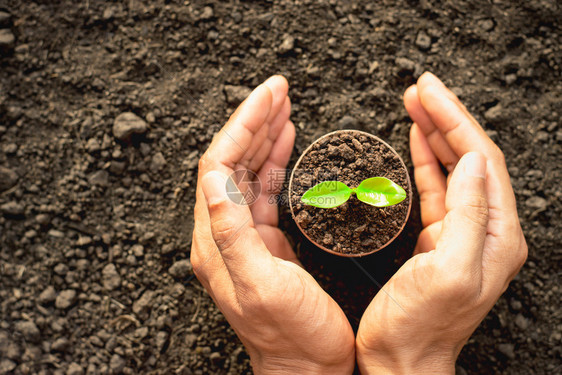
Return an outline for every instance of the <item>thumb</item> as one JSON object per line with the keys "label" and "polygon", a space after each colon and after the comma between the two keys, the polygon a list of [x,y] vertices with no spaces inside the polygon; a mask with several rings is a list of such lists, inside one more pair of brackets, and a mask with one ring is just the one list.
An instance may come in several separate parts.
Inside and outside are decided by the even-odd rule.
{"label": "thumb", "polygon": [[202,177],[202,189],[206,198],[212,235],[236,288],[242,286],[255,283],[251,280],[263,273],[272,262],[272,257],[256,229],[249,208],[243,199],[240,200],[241,194],[233,180],[219,171],[211,171]]}
{"label": "thumb", "polygon": [[436,252],[440,254],[448,265],[456,264],[461,267],[460,271],[473,270],[475,275],[481,272],[483,250],[487,232],[488,220],[488,207],[486,193],[486,158],[479,152],[469,152],[462,157],[455,168],[448,186],[446,196],[446,215],[444,219],[440,238],[436,246]]}

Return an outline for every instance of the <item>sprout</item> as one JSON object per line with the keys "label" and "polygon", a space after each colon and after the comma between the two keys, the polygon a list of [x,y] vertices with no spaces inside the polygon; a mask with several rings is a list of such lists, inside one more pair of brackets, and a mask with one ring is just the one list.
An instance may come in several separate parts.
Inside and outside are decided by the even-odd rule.
{"label": "sprout", "polygon": [[363,180],[356,188],[350,188],[344,183],[337,181],[326,181],[318,184],[307,190],[301,198],[302,202],[308,205],[321,208],[333,208],[339,206],[347,201],[353,192],[355,193],[358,200],[376,207],[385,207],[394,205],[399,203],[405,199],[407,194],[404,189],[389,179],[382,177],[374,177]]}

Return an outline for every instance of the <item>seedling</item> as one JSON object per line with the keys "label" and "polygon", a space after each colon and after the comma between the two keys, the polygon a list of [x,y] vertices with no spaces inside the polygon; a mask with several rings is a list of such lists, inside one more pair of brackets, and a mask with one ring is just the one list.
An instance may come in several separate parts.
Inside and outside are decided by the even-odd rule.
{"label": "seedling", "polygon": [[307,190],[301,198],[301,202],[314,207],[323,208],[334,208],[339,206],[346,202],[350,197],[352,193],[356,194],[358,200],[376,207],[385,207],[394,205],[399,203],[405,199],[407,195],[404,189],[392,181],[384,177],[373,177],[364,180],[355,188],[351,188],[339,181],[325,181],[318,184]]}

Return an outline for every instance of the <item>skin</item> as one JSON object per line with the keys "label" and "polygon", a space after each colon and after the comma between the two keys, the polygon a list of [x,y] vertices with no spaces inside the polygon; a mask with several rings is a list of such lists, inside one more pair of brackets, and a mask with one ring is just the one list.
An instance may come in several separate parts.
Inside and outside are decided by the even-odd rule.
{"label": "skin", "polygon": [[[423,227],[412,258],[405,263],[374,298],[363,315],[356,339],[343,312],[335,302],[300,265],[286,238],[278,228],[277,205],[267,203],[278,183],[268,184],[268,170],[285,168],[293,146],[295,130],[289,119],[290,104],[286,79],[275,75],[258,87],[236,111],[200,160],[195,211],[195,225],[191,258],[195,273],[230,323],[246,347],[256,374],[351,374],[356,361],[362,374],[419,374],[454,373],[454,363],[464,344],[507,287],[526,259],[527,248],[518,219],[514,197],[503,155],[461,103],[433,74],[425,73],[404,95],[405,106],[414,122],[411,129],[410,143],[416,183],[420,194]],[[234,171],[247,168],[256,172],[262,182],[261,196],[252,206],[238,205],[228,199],[225,189],[227,176]],[[450,173],[448,179],[441,173],[440,162]],[[247,186],[239,185],[242,192]]]}

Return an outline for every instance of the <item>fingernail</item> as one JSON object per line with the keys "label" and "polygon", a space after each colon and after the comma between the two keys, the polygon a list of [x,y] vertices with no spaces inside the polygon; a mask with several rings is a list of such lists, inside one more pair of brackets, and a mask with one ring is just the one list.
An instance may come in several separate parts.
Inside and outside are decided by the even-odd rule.
{"label": "fingernail", "polygon": [[471,152],[463,156],[464,162],[464,171],[468,176],[481,178],[485,178],[486,174],[486,159],[481,153],[477,152]]}
{"label": "fingernail", "polygon": [[208,203],[217,203],[223,201],[227,198],[226,189],[226,177],[221,173],[217,171],[211,171],[206,174],[202,177],[203,191],[206,199]]}

